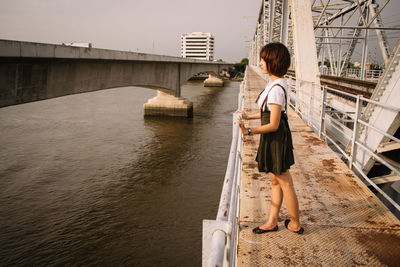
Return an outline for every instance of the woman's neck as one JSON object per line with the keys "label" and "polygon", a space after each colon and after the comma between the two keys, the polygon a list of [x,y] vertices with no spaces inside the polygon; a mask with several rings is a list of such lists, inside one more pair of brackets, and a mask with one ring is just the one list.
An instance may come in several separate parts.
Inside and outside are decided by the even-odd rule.
{"label": "woman's neck", "polygon": [[271,82],[272,82],[278,79],[282,78],[283,77],[279,77],[274,75],[269,74],[271,75],[269,75],[270,77]]}

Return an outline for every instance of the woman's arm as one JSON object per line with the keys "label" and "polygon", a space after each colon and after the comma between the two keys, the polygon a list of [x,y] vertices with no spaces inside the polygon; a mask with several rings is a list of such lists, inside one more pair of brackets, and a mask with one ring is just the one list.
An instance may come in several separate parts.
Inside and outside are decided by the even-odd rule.
{"label": "woman's arm", "polygon": [[242,114],[242,118],[246,120],[256,119],[260,119],[261,117],[260,112],[252,114],[247,114],[246,112],[239,109],[235,112],[237,113],[241,113]]}
{"label": "woman's arm", "polygon": [[[275,104],[270,104],[271,114],[270,119],[270,123],[268,124],[257,127],[252,128],[252,134],[261,134],[270,132],[274,132],[278,130],[280,121],[281,113],[281,105]],[[241,131],[244,135],[248,134],[248,128],[245,127],[243,121],[238,120],[237,122],[240,124]]]}

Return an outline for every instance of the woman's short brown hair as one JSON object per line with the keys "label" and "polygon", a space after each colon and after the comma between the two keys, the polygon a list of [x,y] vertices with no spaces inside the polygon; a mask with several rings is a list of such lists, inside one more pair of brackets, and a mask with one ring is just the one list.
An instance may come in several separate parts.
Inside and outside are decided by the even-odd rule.
{"label": "woman's short brown hair", "polygon": [[278,77],[282,77],[286,74],[288,69],[290,65],[290,55],[288,50],[284,44],[278,42],[270,43],[266,45],[261,49],[260,54],[260,59],[263,59],[266,63],[266,68],[269,73]]}

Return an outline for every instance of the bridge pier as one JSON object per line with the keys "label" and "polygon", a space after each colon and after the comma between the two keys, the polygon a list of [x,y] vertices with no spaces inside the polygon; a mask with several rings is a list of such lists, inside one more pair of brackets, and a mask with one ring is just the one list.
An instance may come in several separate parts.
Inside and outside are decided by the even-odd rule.
{"label": "bridge pier", "polygon": [[149,99],[148,102],[143,105],[144,111],[144,116],[162,116],[183,117],[193,117],[193,103],[185,98],[181,97],[177,97],[159,90],[158,89],[157,95],[153,98]]}

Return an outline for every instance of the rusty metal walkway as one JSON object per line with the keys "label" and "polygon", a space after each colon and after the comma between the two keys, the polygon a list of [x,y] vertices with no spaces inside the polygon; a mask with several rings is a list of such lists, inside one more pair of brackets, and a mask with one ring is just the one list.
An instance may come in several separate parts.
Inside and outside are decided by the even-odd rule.
{"label": "rusty metal walkway", "polygon": [[[353,266],[357,265],[376,266],[400,266],[400,222],[384,205],[336,155],[301,119],[293,110],[289,109],[288,115],[293,137],[296,164],[290,169],[300,204],[300,219],[306,233],[302,235],[295,234],[284,228],[283,221],[289,216],[283,203],[279,221],[279,231],[258,235],[252,234],[252,228],[264,223],[267,218],[270,196],[270,182],[266,174],[258,173],[255,157],[259,139],[258,135],[244,137],[243,152],[243,163],[240,192],[240,209],[237,266]],[[255,99],[265,84],[264,80],[248,67],[245,97],[245,108],[247,112],[258,112]],[[252,120],[249,125],[254,126],[259,124],[259,120]]]}

